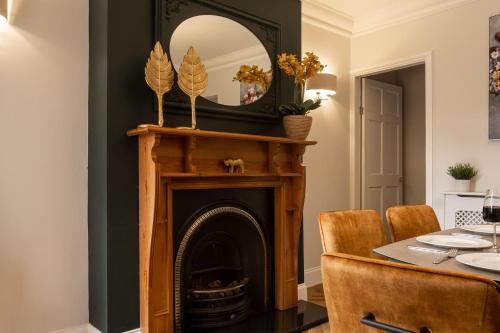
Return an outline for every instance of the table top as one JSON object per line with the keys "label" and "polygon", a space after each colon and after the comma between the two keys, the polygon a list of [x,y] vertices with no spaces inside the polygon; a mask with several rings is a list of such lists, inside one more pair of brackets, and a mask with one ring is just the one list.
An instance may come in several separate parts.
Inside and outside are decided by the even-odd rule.
{"label": "table top", "polygon": [[[453,258],[447,260],[440,264],[433,264],[433,260],[442,255],[435,253],[429,253],[421,251],[413,250],[408,249],[407,245],[412,245],[421,247],[436,248],[432,246],[418,242],[415,237],[405,240],[389,244],[385,246],[374,249],[374,252],[380,255],[395,261],[417,265],[454,271],[477,274],[493,280],[500,283],[500,273],[475,268],[459,263]],[[432,233],[434,234],[447,235],[454,232],[469,233],[458,228]],[[472,253],[477,253],[482,251],[480,250],[459,250],[459,254]],[[492,237],[484,236],[483,238],[491,241]]]}

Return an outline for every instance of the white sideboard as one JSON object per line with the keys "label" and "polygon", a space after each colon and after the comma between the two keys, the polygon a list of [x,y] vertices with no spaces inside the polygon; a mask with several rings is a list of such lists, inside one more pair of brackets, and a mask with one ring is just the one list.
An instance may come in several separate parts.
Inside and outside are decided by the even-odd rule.
{"label": "white sideboard", "polygon": [[444,218],[445,216],[444,225],[444,229],[454,228],[464,224],[474,224],[478,222],[482,222],[482,209],[485,193],[475,192],[444,192]]}

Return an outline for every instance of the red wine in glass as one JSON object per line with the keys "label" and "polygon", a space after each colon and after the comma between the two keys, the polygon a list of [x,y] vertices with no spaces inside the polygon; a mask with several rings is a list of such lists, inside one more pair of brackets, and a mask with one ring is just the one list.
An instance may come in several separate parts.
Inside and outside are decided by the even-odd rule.
{"label": "red wine in glass", "polygon": [[486,207],[487,206],[483,207],[483,218],[486,222],[493,223],[499,223],[500,221],[500,206],[492,206]]}
{"label": "red wine in glass", "polygon": [[489,252],[499,253],[500,252],[497,246],[496,224],[500,222],[500,191],[494,190],[488,190],[485,196],[483,207],[483,219],[487,222],[493,224],[493,246]]}

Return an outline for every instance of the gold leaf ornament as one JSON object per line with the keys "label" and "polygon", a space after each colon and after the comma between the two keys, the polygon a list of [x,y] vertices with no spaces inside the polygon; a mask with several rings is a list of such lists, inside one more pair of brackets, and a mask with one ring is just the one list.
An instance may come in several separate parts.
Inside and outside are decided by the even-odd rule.
{"label": "gold leaf ornament", "polygon": [[208,85],[208,75],[201,59],[196,52],[193,47],[190,47],[187,53],[184,57],[181,66],[179,67],[178,84],[181,90],[190,97],[192,116],[192,124],[191,129],[196,129],[196,115],[195,104],[196,98],[204,92]]}
{"label": "gold leaf ornament", "polygon": [[[149,87],[156,93],[158,102],[158,126],[162,127],[164,123],[163,112],[163,95],[167,92],[171,90],[174,82],[174,72],[171,63],[163,49],[160,42],[158,41],[151,52],[145,68],[145,80]],[[143,126],[157,126],[155,125],[140,125]]]}

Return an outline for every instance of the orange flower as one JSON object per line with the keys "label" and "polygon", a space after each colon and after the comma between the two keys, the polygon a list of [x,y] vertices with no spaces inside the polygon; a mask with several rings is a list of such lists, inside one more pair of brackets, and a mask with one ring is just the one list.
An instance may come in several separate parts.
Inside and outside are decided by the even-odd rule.
{"label": "orange flower", "polygon": [[279,54],[277,58],[277,62],[279,67],[286,75],[294,77],[295,83],[300,85],[304,85],[307,80],[323,70],[325,66],[320,63],[319,57],[312,52],[306,52],[305,57],[300,61],[298,60],[296,55],[292,54],[283,53]]}
{"label": "orange flower", "polygon": [[233,78],[233,81],[239,81],[245,83],[252,84],[256,84],[260,86],[265,93],[268,90],[272,82],[272,69],[267,70],[269,71],[264,72],[264,70],[256,65],[248,66],[250,65],[241,65],[239,70]]}

